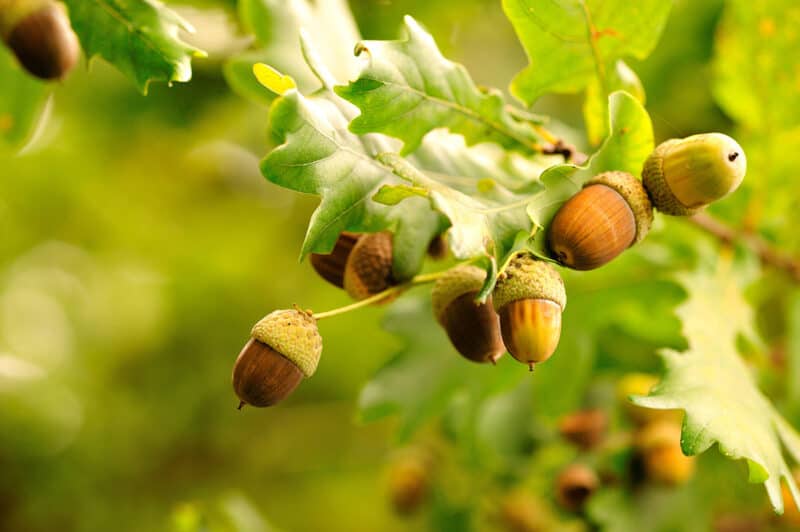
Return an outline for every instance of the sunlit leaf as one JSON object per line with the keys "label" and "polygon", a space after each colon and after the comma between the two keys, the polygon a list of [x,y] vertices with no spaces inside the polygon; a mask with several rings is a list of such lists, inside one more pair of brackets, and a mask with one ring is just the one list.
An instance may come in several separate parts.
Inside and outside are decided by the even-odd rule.
{"label": "sunlit leaf", "polygon": [[0,104],[0,144],[16,147],[25,141],[31,133],[41,113],[49,89],[47,85],[23,71],[9,51],[4,47],[0,47]]}

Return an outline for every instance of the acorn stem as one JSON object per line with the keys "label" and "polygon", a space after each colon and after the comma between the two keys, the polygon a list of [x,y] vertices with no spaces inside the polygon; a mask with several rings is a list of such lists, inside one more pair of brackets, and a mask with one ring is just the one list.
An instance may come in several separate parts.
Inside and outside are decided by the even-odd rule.
{"label": "acorn stem", "polygon": [[314,319],[319,320],[343,314],[373,304],[405,290],[413,286],[430,283],[435,281],[448,272],[446,270],[431,273],[418,275],[406,282],[398,285],[392,286],[374,295],[364,299],[342,307],[319,313],[312,313]]}
{"label": "acorn stem", "polygon": [[246,403],[244,401],[240,401],[238,407],[237,405],[237,410],[242,410]]}

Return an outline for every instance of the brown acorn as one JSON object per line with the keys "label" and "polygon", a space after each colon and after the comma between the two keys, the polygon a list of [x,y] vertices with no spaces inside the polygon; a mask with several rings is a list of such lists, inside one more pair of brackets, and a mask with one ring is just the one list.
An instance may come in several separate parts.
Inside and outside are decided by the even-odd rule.
{"label": "brown acorn", "polygon": [[343,285],[348,294],[355,299],[360,300],[369,297],[385,290],[396,283],[392,274],[392,234],[388,232],[363,234],[354,245],[348,257],[344,272]]}
{"label": "brown acorn", "polygon": [[534,364],[548,359],[556,349],[560,338],[561,326],[561,315],[566,303],[566,294],[563,281],[557,271],[550,264],[535,259],[532,255],[524,254],[514,258],[499,276],[493,294],[493,304],[500,317],[502,339],[508,351],[516,360],[528,365],[532,371]]}
{"label": "brown acorn", "polygon": [[243,348],[234,365],[232,378],[234,390],[240,399],[239,409],[246,404],[258,407],[264,407],[274,405],[292,393],[304,377],[310,377],[315,372],[322,350],[322,339],[317,329],[316,321],[311,314],[296,309],[274,311],[258,322],[252,329],[251,338]]}
{"label": "brown acorn", "polygon": [[694,135],[681,139],[670,139],[660,144],[651,154],[645,163],[642,174],[644,185],[649,193],[654,205],[659,211],[669,215],[682,216],[691,216],[707,205],[732,193],[741,183],[746,172],[746,159],[743,148],[732,138],[719,132]]}
{"label": "brown acorn", "polygon": [[554,257],[563,265],[576,270],[589,270],[597,268],[609,262],[629,247],[643,239],[649,230],[653,220],[652,205],[640,180],[625,172],[605,172],[594,177],[585,184],[583,189],[565,203],[556,214],[548,230],[548,244]]}
{"label": "brown acorn", "polygon": [[642,459],[647,479],[654,482],[674,486],[684,484],[689,480],[695,469],[695,458],[684,455],[681,448],[681,425],[670,421],[658,420],[647,424],[638,431],[634,437],[635,448]]}
{"label": "brown acorn", "polygon": [[608,417],[603,410],[593,409],[575,412],[562,418],[559,423],[559,432],[564,438],[584,450],[588,450],[593,448],[602,441],[608,425]]}
{"label": "brown acorn", "polygon": [[310,262],[317,273],[324,279],[335,286],[342,288],[344,287],[344,274],[347,261],[352,250],[360,236],[359,234],[345,231],[340,234],[330,254],[322,254],[312,253],[310,256]]}
{"label": "brown acorn", "polygon": [[449,250],[446,238],[443,234],[435,236],[428,245],[427,254],[432,260],[442,260],[447,257]]}
{"label": "brown acorn", "polygon": [[581,511],[589,498],[597,489],[600,483],[598,476],[592,469],[585,465],[576,463],[569,466],[562,471],[558,476],[556,482],[556,499],[559,504],[568,511],[576,512]]}
{"label": "brown acorn", "polygon": [[430,458],[427,454],[415,449],[416,450],[408,450],[393,460],[388,470],[388,487],[390,502],[395,512],[402,516],[408,516],[418,511],[428,497],[432,464]]}
{"label": "brown acorn", "polygon": [[484,282],[486,272],[478,267],[467,265],[463,265],[448,270],[445,275],[438,279],[431,292],[434,314],[439,324],[445,329],[452,344],[461,355],[470,360],[477,362],[495,362],[505,351],[500,331],[500,321],[491,301],[491,296],[483,303],[479,303],[475,299]]}
{"label": "brown acorn", "polygon": [[80,46],[77,37],[71,27],[64,6],[51,0],[8,0],[6,4],[0,3],[0,31],[3,39],[25,69],[35,76],[47,80],[63,78],[76,64],[80,53]]}

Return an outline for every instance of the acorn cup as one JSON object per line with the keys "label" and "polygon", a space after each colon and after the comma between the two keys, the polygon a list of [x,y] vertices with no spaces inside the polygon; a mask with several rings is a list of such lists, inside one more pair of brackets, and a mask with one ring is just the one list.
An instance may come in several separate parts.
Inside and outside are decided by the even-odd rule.
{"label": "acorn cup", "polygon": [[484,282],[486,271],[474,266],[462,265],[451,269],[436,282],[431,292],[432,304],[436,320],[445,330],[453,346],[463,357],[476,362],[495,362],[505,351],[500,331],[500,320],[492,304],[491,296],[482,304],[475,300]]}
{"label": "acorn cup", "polygon": [[590,497],[599,487],[600,481],[595,471],[585,465],[576,463],[569,466],[562,471],[558,476],[556,480],[556,499],[559,504],[568,511],[575,512],[581,511]]}
{"label": "acorn cup", "polygon": [[684,455],[681,448],[681,425],[672,421],[658,420],[647,424],[638,431],[634,437],[635,448],[642,459],[647,479],[653,482],[674,486],[685,484],[691,477],[695,468],[695,458]]}
{"label": "acorn cup", "polygon": [[[392,233],[384,231],[384,232],[364,234],[359,237],[347,259],[343,279],[344,288],[350,296],[357,300],[365,299],[383,291],[396,284],[392,274]],[[388,298],[381,302],[386,302],[392,298]]]}
{"label": "acorn cup", "polygon": [[625,172],[612,171],[599,174],[587,182],[582,190],[567,201],[557,212],[550,225],[547,236],[548,244],[553,255],[563,266],[578,270],[590,270],[602,266],[645,237],[653,221],[652,205],[640,180]]}
{"label": "acorn cup", "polygon": [[720,133],[706,133],[683,138],[667,140],[659,145],[645,162],[642,175],[644,184],[654,205],[659,211],[669,215],[682,216],[691,216],[707,205],[732,193],[741,183],[746,172],[746,159],[743,149],[733,138]]}
{"label": "acorn cup", "polygon": [[234,389],[240,400],[239,409],[246,404],[257,407],[264,407],[276,404],[292,393],[304,377],[310,377],[316,370],[322,350],[322,339],[317,328],[316,321],[311,314],[297,309],[274,311],[255,324],[251,332],[251,338],[243,348],[234,365],[232,379]]}
{"label": "acorn cup", "polygon": [[347,261],[352,250],[361,235],[351,232],[344,231],[340,234],[330,254],[323,254],[311,253],[310,260],[312,266],[321,277],[338,288],[344,288],[344,274]]}
{"label": "acorn cup", "polygon": [[70,26],[70,22],[63,5],[51,0],[8,0],[0,3],[0,35],[25,69],[34,76],[47,80],[61,79],[76,65],[80,53],[80,46],[77,37]]}
{"label": "acorn cup", "polygon": [[506,348],[515,359],[529,366],[532,372],[535,363],[543,362],[551,356],[558,345],[561,329],[561,315],[566,303],[566,294],[563,281],[557,271],[548,263],[534,259],[531,255],[525,254],[514,258],[499,276],[493,294],[493,304],[500,317],[501,333]]}

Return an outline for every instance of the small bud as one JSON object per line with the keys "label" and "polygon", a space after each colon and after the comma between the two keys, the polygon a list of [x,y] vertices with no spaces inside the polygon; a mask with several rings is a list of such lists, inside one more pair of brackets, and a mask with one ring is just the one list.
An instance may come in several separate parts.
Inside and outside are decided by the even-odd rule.
{"label": "small bud", "polygon": [[645,163],[643,171],[643,181],[653,203],[658,210],[666,214],[680,216],[688,216],[694,214],[703,207],[732,193],[742,183],[746,170],[746,159],[743,149],[733,138],[720,133],[694,135],[683,139],[673,139],[665,141],[656,148]]}
{"label": "small bud", "polygon": [[53,1],[36,0],[28,2],[14,1],[3,8],[9,11],[0,15],[3,38],[25,69],[35,76],[47,80],[63,78],[76,64],[80,53],[80,47],[77,37],[73,31],[64,8],[61,4]]}
{"label": "small bud", "polygon": [[492,304],[491,295],[485,303],[478,303],[475,299],[485,279],[486,272],[474,266],[467,265],[454,268],[438,279],[431,292],[434,314],[439,324],[445,329],[452,344],[461,355],[470,360],[477,362],[495,362],[505,351],[500,331],[500,320]]}
{"label": "small bud", "polygon": [[395,284],[392,273],[392,235],[388,232],[363,234],[354,246],[347,260],[343,282],[344,287],[350,296],[358,300],[364,299],[383,291]]}
{"label": "small bud", "polygon": [[599,485],[599,479],[596,473],[586,465],[580,464],[572,464],[562,471],[557,478],[556,483],[556,499],[559,504],[568,511],[577,512],[582,510],[589,498],[597,489]]}
{"label": "small bud", "polygon": [[316,322],[310,314],[297,310],[278,310],[269,314],[254,326],[249,340],[239,355],[234,365],[232,378],[234,389],[241,401],[240,407],[246,404],[258,407],[270,406],[277,403],[292,393],[303,378],[312,376],[318,364],[322,349],[322,339],[317,329]]}
{"label": "small bud", "polygon": [[502,339],[507,349],[516,360],[529,365],[532,371],[534,364],[548,359],[556,349],[560,337],[561,325],[561,315],[566,303],[566,294],[563,281],[555,269],[546,262],[536,260],[530,255],[521,255],[513,259],[499,278],[493,293],[493,303],[500,317]]}
{"label": "small bud", "polygon": [[585,410],[573,413],[562,418],[559,423],[559,432],[564,438],[584,450],[589,450],[593,448],[602,441],[608,425],[608,416],[601,410],[594,409],[592,410]]}
{"label": "small bud", "polygon": [[565,203],[556,214],[548,230],[548,243],[555,258],[563,265],[576,270],[589,270],[597,268],[609,262],[635,243],[643,239],[649,230],[653,219],[652,206],[640,180],[625,172],[606,172],[593,177],[583,189]]}
{"label": "small bud", "polygon": [[344,274],[346,265],[348,258],[360,235],[350,232],[342,232],[335,243],[334,248],[330,254],[322,254],[312,253],[310,256],[310,262],[317,273],[324,279],[335,286],[342,288],[344,287]]}
{"label": "small bud", "polygon": [[647,424],[638,431],[635,436],[635,447],[642,458],[645,471],[648,480],[658,483],[675,486],[685,484],[693,474],[695,467],[695,458],[684,455],[681,448],[681,425],[668,421],[659,420]]}

